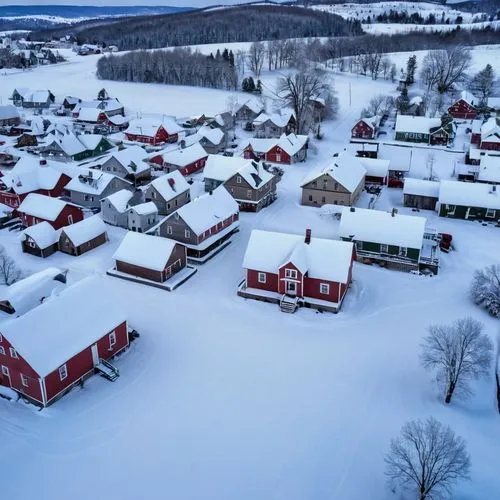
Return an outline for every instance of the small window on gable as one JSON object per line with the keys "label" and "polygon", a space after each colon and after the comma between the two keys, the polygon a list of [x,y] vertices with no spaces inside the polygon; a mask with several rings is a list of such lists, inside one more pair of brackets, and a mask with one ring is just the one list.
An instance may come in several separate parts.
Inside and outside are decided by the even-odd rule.
{"label": "small window on gable", "polygon": [[258,282],[261,283],[266,283],[266,273],[260,272],[258,274]]}
{"label": "small window on gable", "polygon": [[171,235],[173,233],[172,228],[172,226],[168,225],[167,226],[167,234]]}
{"label": "small window on gable", "polygon": [[188,239],[190,238],[190,231],[187,229],[185,229],[185,238]]}
{"label": "small window on gable", "polygon": [[386,244],[381,244],[380,247],[380,252],[383,253],[388,253],[388,245]]}
{"label": "small window on gable", "polygon": [[116,343],[116,334],[114,331],[109,334],[109,346],[111,350],[115,345]]}
{"label": "small window on gable", "polygon": [[11,347],[9,348],[10,356],[13,358],[18,359],[18,355],[15,349]]}
{"label": "small window on gable", "polygon": [[20,374],[21,380],[22,385],[25,387],[29,387],[29,382],[28,377],[22,374]]}
{"label": "small window on gable", "polygon": [[0,346],[0,354],[5,355],[5,350],[3,346]]}
{"label": "small window on gable", "polygon": [[400,247],[399,250],[399,256],[401,256],[406,257],[407,255],[407,248],[405,247]]}
{"label": "small window on gable", "polygon": [[241,176],[238,175],[236,178],[236,181],[238,184],[242,182],[242,180]]}
{"label": "small window on gable", "polygon": [[66,379],[68,375],[66,363],[60,367],[59,368],[59,372],[60,380],[62,381]]}

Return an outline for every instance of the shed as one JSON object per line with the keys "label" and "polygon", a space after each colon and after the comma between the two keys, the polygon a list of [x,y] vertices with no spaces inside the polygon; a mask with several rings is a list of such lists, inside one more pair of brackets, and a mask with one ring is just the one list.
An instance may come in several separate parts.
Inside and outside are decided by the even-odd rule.
{"label": "shed", "polygon": [[52,225],[49,222],[43,221],[24,230],[20,237],[23,252],[44,258],[49,256],[58,250],[59,230],[54,229]]}
{"label": "shed", "polygon": [[75,224],[65,227],[61,232],[59,239],[59,249],[63,252],[71,255],[78,256],[95,248],[103,244],[108,240],[106,228],[106,225],[98,215],[94,215]]}
{"label": "shed", "polygon": [[440,182],[410,178],[406,178],[404,181],[403,196],[404,194],[404,206],[407,207],[430,210],[435,210],[439,195]]}

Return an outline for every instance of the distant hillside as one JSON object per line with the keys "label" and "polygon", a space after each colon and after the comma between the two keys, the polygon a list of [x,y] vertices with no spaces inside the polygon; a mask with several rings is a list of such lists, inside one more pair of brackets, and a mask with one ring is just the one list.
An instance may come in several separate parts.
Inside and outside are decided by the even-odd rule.
{"label": "distant hillside", "polygon": [[336,15],[293,6],[273,5],[252,5],[193,11],[165,15],[130,17],[90,26],[83,23],[70,29],[64,28],[33,33],[31,37],[46,39],[75,33],[80,43],[96,43],[101,42],[118,46],[120,50],[149,49],[171,46],[179,46],[212,43],[223,43],[323,36],[327,37],[356,35],[363,34],[359,21],[345,20]]}

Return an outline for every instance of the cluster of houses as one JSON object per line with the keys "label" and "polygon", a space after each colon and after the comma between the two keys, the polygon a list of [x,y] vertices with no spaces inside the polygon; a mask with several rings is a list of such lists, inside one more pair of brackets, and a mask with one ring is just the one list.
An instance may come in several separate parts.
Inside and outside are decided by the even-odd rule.
{"label": "cluster of houses", "polygon": [[4,35],[0,37],[0,61],[3,67],[11,67],[23,69],[41,65],[56,64],[64,60],[57,50],[49,44],[44,42],[28,41],[24,39],[14,39],[8,35]]}

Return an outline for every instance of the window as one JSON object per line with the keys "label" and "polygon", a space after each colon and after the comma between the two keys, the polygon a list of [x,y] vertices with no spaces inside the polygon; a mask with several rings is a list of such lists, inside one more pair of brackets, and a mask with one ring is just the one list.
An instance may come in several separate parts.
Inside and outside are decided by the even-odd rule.
{"label": "window", "polygon": [[151,192],[151,197],[152,199],[156,199],[156,192],[154,191]]}
{"label": "window", "polygon": [[29,384],[28,377],[22,374],[20,374],[21,380],[22,385],[25,387],[29,387]]}
{"label": "window", "polygon": [[175,204],[176,208],[178,205],[178,201],[179,200],[175,199]]}
{"label": "window", "polygon": [[359,241],[357,242],[356,243],[356,249],[361,250],[363,249],[363,242]]}
{"label": "window", "polygon": [[112,349],[116,343],[116,334],[114,331],[109,334],[109,348]]}
{"label": "window", "polygon": [[236,181],[239,185],[242,181],[242,180],[241,176],[238,175],[236,178]]}
{"label": "window", "polygon": [[339,186],[339,185],[336,181],[334,184],[334,190],[337,191]]}
{"label": "window", "polygon": [[5,355],[5,350],[3,346],[0,346],[0,354]]}
{"label": "window", "polygon": [[9,371],[8,367],[2,365],[2,374],[6,376],[9,376]]}
{"label": "window", "polygon": [[10,353],[10,356],[13,358],[18,359],[18,356],[16,350],[14,348],[10,347],[9,349]]}
{"label": "window", "polygon": [[167,234],[170,235],[171,235],[173,231],[172,230],[172,226],[168,225],[167,226]]}
{"label": "window", "polygon": [[407,248],[405,247],[400,247],[399,250],[399,256],[401,256],[406,257],[407,255]]}
{"label": "window", "polygon": [[59,372],[60,380],[62,381],[67,378],[68,374],[67,372],[67,368],[66,363],[59,368]]}
{"label": "window", "polygon": [[258,275],[258,282],[261,283],[266,283],[266,273],[259,272]]}
{"label": "window", "polygon": [[456,207],[457,206],[448,204],[447,206],[448,214],[453,215],[455,212]]}
{"label": "window", "polygon": [[486,210],[486,214],[485,216],[489,218],[494,218],[495,216],[496,211],[493,209],[488,209]]}
{"label": "window", "polygon": [[285,269],[285,277],[288,278],[296,279],[297,277],[297,271],[292,269]]}
{"label": "window", "polygon": [[313,201],[313,199],[312,195],[309,195],[308,199],[310,200],[308,201]]}
{"label": "window", "polygon": [[247,191],[247,198],[251,198],[252,196],[252,191],[253,190],[249,189]]}
{"label": "window", "polygon": [[383,253],[388,253],[388,245],[386,244],[381,244],[380,247],[380,252]]}
{"label": "window", "polygon": [[68,224],[73,224],[73,219],[72,215],[68,215]]}
{"label": "window", "polygon": [[322,203],[326,203],[326,197],[324,196],[322,196]]}
{"label": "window", "polygon": [[276,156],[276,162],[281,162],[281,156],[282,155],[278,154]]}
{"label": "window", "polygon": [[174,216],[177,221],[179,218],[179,214],[177,213],[176,212]]}
{"label": "window", "polygon": [[329,293],[330,285],[325,283],[320,283],[320,293],[323,294],[328,295]]}
{"label": "window", "polygon": [[189,239],[191,235],[190,236],[190,231],[186,229],[185,230],[185,238],[188,239]]}
{"label": "window", "polygon": [[36,248],[36,245],[32,238],[27,238],[26,242],[28,246],[32,248]]}

